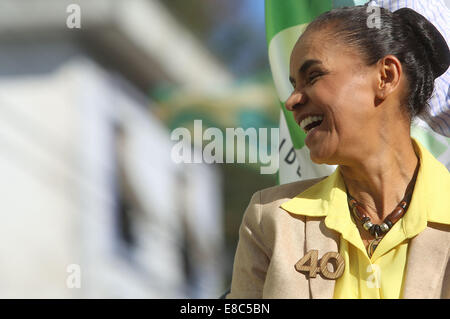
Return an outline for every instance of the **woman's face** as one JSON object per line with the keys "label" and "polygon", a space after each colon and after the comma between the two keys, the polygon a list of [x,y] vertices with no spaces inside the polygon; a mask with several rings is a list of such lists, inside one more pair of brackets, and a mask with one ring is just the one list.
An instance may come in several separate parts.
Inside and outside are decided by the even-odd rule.
{"label": "woman's face", "polygon": [[375,113],[375,92],[377,75],[376,66],[366,66],[361,56],[357,51],[342,44],[326,32],[320,31],[311,31],[300,38],[293,50],[290,61],[290,80],[295,89],[286,103],[287,110],[292,111],[297,123],[303,128],[307,135],[305,142],[310,151],[311,158],[315,163],[338,164],[346,164],[351,157],[352,152],[359,152],[372,140],[374,132],[379,129],[379,122]]}

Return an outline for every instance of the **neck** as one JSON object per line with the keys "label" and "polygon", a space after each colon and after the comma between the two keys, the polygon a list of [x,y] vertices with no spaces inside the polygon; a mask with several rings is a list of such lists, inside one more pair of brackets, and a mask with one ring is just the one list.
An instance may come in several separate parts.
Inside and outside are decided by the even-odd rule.
{"label": "neck", "polygon": [[380,146],[376,150],[371,153],[364,152],[364,158],[354,160],[348,165],[340,165],[340,172],[343,178],[348,191],[367,212],[373,223],[380,224],[385,219],[402,200],[409,185],[411,187],[413,177],[418,164],[418,160],[410,137],[408,135],[408,140],[398,141],[394,144]]}

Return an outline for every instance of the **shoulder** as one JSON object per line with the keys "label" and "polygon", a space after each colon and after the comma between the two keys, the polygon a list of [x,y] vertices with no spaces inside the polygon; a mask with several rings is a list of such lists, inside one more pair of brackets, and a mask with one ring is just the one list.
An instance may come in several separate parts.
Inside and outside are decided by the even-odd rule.
{"label": "shoulder", "polygon": [[247,208],[243,218],[244,224],[248,225],[253,228],[258,228],[265,233],[272,233],[280,225],[290,225],[293,223],[303,222],[303,218],[291,215],[280,207],[284,202],[288,201],[322,180],[327,177],[322,177],[320,178],[310,179],[271,187],[260,190],[254,193]]}
{"label": "shoulder", "polygon": [[294,182],[286,184],[271,187],[260,190],[254,193],[250,201],[249,208],[252,207],[257,206],[257,211],[270,211],[278,207],[283,203],[295,197],[306,190],[327,177],[323,177]]}
{"label": "shoulder", "polygon": [[279,185],[263,189],[255,193],[259,198],[260,204],[266,205],[272,203],[281,201],[285,201],[293,198],[322,180],[327,177],[321,177],[319,178],[311,179],[289,183],[287,184]]}

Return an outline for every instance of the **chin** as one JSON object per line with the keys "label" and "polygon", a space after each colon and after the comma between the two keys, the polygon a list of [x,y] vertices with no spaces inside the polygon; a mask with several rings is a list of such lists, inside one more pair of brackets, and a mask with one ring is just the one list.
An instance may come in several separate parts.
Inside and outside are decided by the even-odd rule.
{"label": "chin", "polygon": [[314,156],[310,156],[311,161],[316,164],[320,165],[321,164],[328,164],[328,163],[325,159],[313,157]]}
{"label": "chin", "polygon": [[312,153],[310,153],[310,158],[313,163],[318,164],[324,164],[326,159],[320,156],[315,155]]}
{"label": "chin", "polygon": [[310,158],[313,163],[318,164],[336,165],[337,163],[338,162],[332,158],[334,157],[330,154],[326,152],[322,151],[321,152],[313,151],[310,150]]}
{"label": "chin", "polygon": [[337,140],[333,136],[325,135],[320,139],[314,140],[306,140],[305,143],[309,151],[310,158],[313,163],[317,164],[321,164],[336,165],[338,161],[338,154],[339,144]]}

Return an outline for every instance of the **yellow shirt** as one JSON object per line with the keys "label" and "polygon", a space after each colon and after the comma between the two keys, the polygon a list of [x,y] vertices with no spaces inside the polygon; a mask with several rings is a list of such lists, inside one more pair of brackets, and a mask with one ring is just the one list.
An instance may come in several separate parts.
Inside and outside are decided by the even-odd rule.
{"label": "yellow shirt", "polygon": [[[410,239],[424,230],[429,222],[450,224],[450,212],[442,200],[450,196],[450,172],[427,151],[417,140],[413,139],[413,144],[420,161],[420,166],[410,205],[406,213],[382,239],[371,258],[369,258],[358,230],[348,207],[344,182],[338,168],[333,174],[280,206],[290,213],[309,216],[325,216],[325,226],[341,233],[339,251],[345,262],[345,270],[341,277],[337,279],[334,292],[334,298],[402,298],[403,287],[408,254],[408,244]],[[441,198],[441,204],[436,200]]]}

